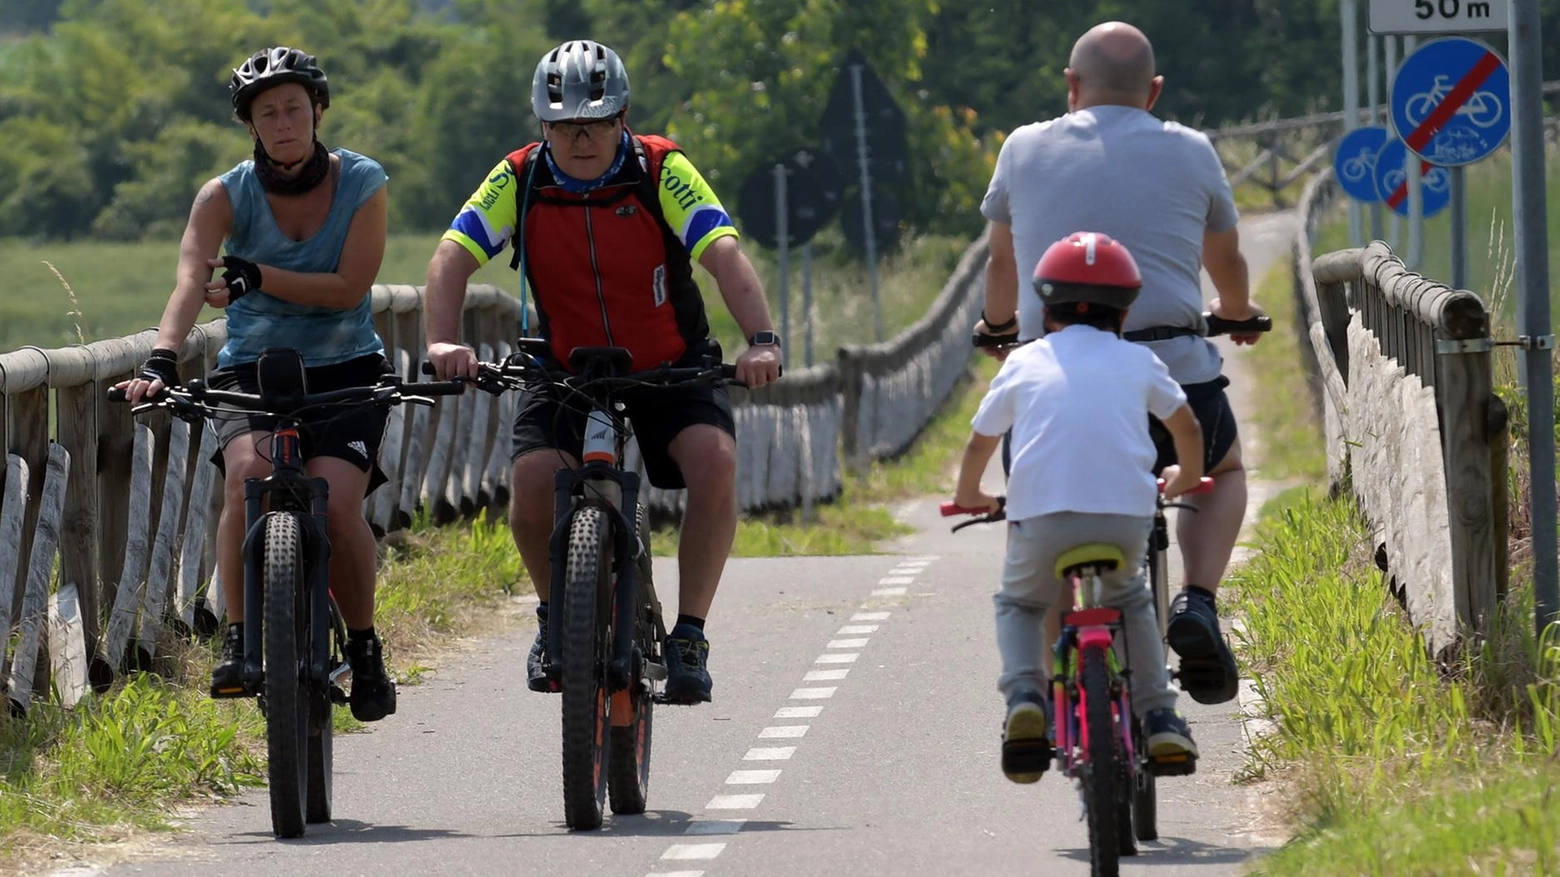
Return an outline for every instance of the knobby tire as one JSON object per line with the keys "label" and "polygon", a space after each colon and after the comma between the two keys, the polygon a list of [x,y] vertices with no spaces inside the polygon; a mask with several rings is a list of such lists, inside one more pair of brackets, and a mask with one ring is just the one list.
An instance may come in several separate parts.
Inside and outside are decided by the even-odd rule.
{"label": "knobby tire", "polygon": [[576,510],[569,524],[563,597],[562,712],[562,768],[566,824],[572,830],[593,830],[600,827],[606,795],[609,724],[605,675],[609,625],[598,621],[598,614],[608,610],[603,598],[610,586],[612,561],[611,527],[604,511],[586,505]]}
{"label": "knobby tire", "polygon": [[1118,877],[1120,845],[1116,807],[1118,763],[1112,717],[1109,671],[1104,651],[1097,646],[1085,650],[1081,657],[1081,686],[1085,709],[1084,722],[1086,726],[1088,766],[1083,777],[1091,855],[1091,874],[1095,877]]}
{"label": "knobby tire", "polygon": [[304,682],[303,664],[308,653],[309,634],[303,563],[303,546],[298,517],[291,513],[273,513],[266,518],[263,565],[264,601],[264,687],[266,702],[269,794],[273,831],[280,838],[301,837],[305,832],[310,704]]}
{"label": "knobby tire", "polygon": [[[612,725],[608,775],[611,810],[617,814],[642,814],[647,806],[653,722],[653,701],[651,684],[641,669],[631,681],[629,696],[634,718],[627,725]],[[648,662],[657,646],[650,602],[653,590],[649,527],[645,507],[640,503],[636,515],[636,523],[644,553],[637,565],[635,646]]]}
{"label": "knobby tire", "polygon": [[[309,689],[310,699],[310,734],[308,740],[308,772],[306,821],[312,824],[327,823],[332,820],[333,775],[333,706],[330,696],[330,686],[328,679],[321,687]],[[334,598],[328,597],[328,640],[327,675],[344,657],[340,652],[346,639],[345,628]]]}

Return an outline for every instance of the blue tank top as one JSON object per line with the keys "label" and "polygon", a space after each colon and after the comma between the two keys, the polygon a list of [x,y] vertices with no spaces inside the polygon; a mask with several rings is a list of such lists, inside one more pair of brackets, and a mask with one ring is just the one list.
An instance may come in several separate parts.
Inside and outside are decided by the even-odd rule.
{"label": "blue tank top", "polygon": [[[225,252],[254,262],[301,273],[329,273],[337,271],[348,230],[358,208],[386,183],[388,176],[376,160],[342,149],[332,150],[340,159],[340,171],[327,220],[321,229],[303,241],[292,241],[279,230],[251,160],[246,160],[219,178],[232,204],[233,221]],[[266,347],[292,347],[301,351],[307,367],[332,365],[385,350],[372,322],[372,297],[366,294],[357,306],[345,310],[293,303],[267,294],[260,288],[245,295],[226,309],[228,340],[219,353],[218,365],[224,367],[255,361]]]}

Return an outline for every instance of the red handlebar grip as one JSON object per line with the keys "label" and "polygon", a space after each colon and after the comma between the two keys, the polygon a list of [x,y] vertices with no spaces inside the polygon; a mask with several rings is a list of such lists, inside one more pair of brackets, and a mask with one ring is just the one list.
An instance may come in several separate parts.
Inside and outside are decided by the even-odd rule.
{"label": "red handlebar grip", "polygon": [[990,511],[985,507],[963,507],[951,501],[940,503],[940,512],[942,516],[952,516],[962,514],[978,514]]}
{"label": "red handlebar grip", "polygon": [[[1207,476],[1203,476],[1200,480],[1199,486],[1187,492],[1194,494],[1207,493],[1213,490],[1215,483],[1214,478]],[[1157,478],[1157,485],[1158,489],[1162,494],[1167,482],[1162,478]]]}

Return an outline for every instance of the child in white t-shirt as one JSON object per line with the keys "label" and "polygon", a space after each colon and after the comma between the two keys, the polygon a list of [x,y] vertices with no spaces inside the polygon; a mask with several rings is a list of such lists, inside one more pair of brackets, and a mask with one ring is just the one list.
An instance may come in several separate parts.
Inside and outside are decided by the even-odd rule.
{"label": "child in white t-shirt", "polygon": [[1202,475],[1201,430],[1185,396],[1164,365],[1147,347],[1120,339],[1120,327],[1142,284],[1138,269],[1126,247],[1102,234],[1076,233],[1050,246],[1037,266],[1033,283],[1044,305],[1046,336],[1010,352],[979,408],[961,466],[955,502],[967,508],[995,508],[995,498],[981,491],[980,479],[1003,434],[1011,430],[1011,469],[1007,491],[1008,542],[1001,587],[995,597],[997,637],[1004,669],[998,683],[1008,705],[1002,752],[1003,772],[1014,782],[1035,783],[1052,759],[1043,657],[1050,647],[1042,621],[1065,587],[1053,570],[1060,554],[1083,543],[1100,542],[1120,546],[1127,564],[1101,576],[1104,603],[1121,610],[1132,679],[1133,710],[1143,721],[1149,757],[1195,761],[1197,750],[1185,721],[1178,714],[1143,568],[1158,488],[1152,470],[1157,453],[1148,431],[1149,414],[1161,420],[1172,435],[1182,467],[1165,469],[1167,497],[1197,487]]}

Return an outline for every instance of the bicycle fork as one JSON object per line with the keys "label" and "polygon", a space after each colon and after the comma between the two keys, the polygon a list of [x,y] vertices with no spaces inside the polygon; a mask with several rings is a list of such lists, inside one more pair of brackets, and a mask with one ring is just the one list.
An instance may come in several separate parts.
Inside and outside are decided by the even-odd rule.
{"label": "bicycle fork", "polygon": [[306,516],[294,511],[264,511],[265,496],[278,491],[271,478],[247,479],[244,486],[245,520],[249,522],[242,546],[244,598],[244,649],[241,679],[250,696],[261,694],[264,689],[263,635],[265,590],[263,580],[266,522],[272,514],[298,514],[303,523],[303,562],[308,576],[303,585],[308,589],[311,639],[306,679],[311,685],[324,683],[328,678],[330,624],[321,622],[329,618],[329,568],[330,550],[326,537],[328,482],[322,478],[307,478],[310,512]]}
{"label": "bicycle fork", "polygon": [[[637,473],[587,464],[577,471],[560,468],[555,475],[555,515],[553,533],[550,541],[551,571],[550,604],[560,605],[566,585],[569,530],[574,512],[584,504],[577,488],[583,483],[597,485],[608,482],[618,496],[617,501],[587,500],[605,513],[611,523],[614,572],[609,585],[613,618],[613,640],[606,670],[609,692],[626,689],[638,675],[644,655],[634,655],[634,637],[638,609],[637,592],[637,554],[642,550],[636,525],[623,510],[637,508],[640,478]],[[561,675],[564,638],[561,624],[548,624],[548,677],[556,678]]]}

